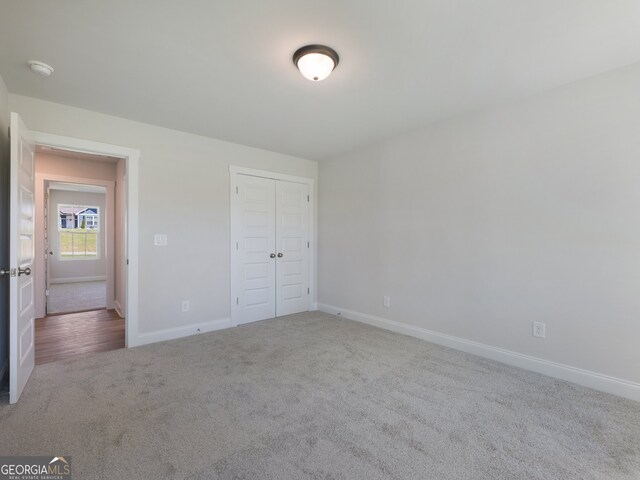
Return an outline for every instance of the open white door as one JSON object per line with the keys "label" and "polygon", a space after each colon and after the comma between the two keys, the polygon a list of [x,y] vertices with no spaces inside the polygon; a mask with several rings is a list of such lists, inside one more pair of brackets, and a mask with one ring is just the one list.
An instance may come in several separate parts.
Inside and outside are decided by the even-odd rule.
{"label": "open white door", "polygon": [[17,402],[33,370],[35,361],[34,334],[35,307],[34,282],[34,224],[35,145],[33,138],[17,113],[11,113],[10,198],[10,298],[9,360],[10,364],[10,404]]}

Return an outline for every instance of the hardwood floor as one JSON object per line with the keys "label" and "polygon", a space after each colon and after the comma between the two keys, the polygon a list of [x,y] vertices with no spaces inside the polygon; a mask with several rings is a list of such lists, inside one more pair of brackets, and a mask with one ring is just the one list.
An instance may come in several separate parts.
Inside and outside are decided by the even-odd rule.
{"label": "hardwood floor", "polygon": [[90,353],[101,352],[124,348],[125,344],[125,326],[124,319],[118,316],[115,310],[98,310],[76,313],[50,316],[35,320],[35,364],[39,365]]}

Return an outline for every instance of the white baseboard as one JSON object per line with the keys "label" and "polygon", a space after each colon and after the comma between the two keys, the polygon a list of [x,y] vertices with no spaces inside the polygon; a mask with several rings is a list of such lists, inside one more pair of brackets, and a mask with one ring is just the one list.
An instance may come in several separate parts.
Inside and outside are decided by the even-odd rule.
{"label": "white baseboard", "polygon": [[640,401],[640,384],[610,376],[503,349],[457,337],[432,331],[419,327],[325,304],[318,303],[318,309],[323,312],[341,316],[345,318],[421,339],[434,343],[532,371],[633,400]]}
{"label": "white baseboard", "polygon": [[232,323],[230,317],[221,319],[195,324],[156,331],[155,332],[143,333],[138,334],[136,341],[130,346],[137,346],[175,339],[202,333],[224,329],[232,327]]}
{"label": "white baseboard", "polygon": [[102,281],[106,281],[106,276],[90,276],[86,277],[74,277],[54,278],[50,278],[49,281],[50,284],[55,284],[74,283],[83,282]]}
{"label": "white baseboard", "polygon": [[309,311],[317,311],[318,309],[318,303],[316,302],[317,303],[313,303],[312,302],[311,307]]}
{"label": "white baseboard", "polygon": [[114,308],[119,316],[122,318],[125,318],[124,312],[122,307],[120,303],[116,300],[114,300]]}

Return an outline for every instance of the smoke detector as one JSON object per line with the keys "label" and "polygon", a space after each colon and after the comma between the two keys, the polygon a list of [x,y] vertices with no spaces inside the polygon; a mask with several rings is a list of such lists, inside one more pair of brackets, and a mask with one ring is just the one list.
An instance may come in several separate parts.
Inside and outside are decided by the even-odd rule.
{"label": "smoke detector", "polygon": [[35,60],[31,60],[27,62],[27,63],[33,72],[46,77],[50,76],[54,69],[49,65],[43,62]]}

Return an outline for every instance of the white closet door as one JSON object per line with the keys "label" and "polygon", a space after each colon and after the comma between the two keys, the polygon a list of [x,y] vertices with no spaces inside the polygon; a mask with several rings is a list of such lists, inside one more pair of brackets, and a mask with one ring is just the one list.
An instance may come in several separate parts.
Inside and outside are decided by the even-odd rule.
{"label": "white closet door", "polygon": [[276,266],[275,255],[276,232],[275,223],[275,180],[243,175],[233,175],[231,198],[231,233],[236,245],[232,245],[231,291],[236,295],[231,299],[232,315],[235,322],[241,324],[275,317],[276,313],[275,299],[276,293],[275,270]]}
{"label": "white closet door", "polygon": [[308,269],[309,255],[308,240],[309,190],[308,185],[276,180],[276,244],[277,248],[276,277],[276,316],[282,316],[300,312],[308,311]]}

